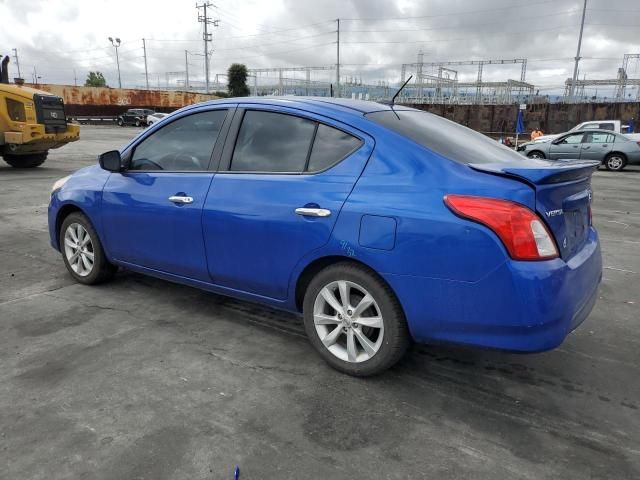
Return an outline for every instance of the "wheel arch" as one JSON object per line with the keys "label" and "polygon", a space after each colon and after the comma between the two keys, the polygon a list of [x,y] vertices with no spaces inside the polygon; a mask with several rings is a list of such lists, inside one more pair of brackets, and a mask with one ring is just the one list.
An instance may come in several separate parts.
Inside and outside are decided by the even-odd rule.
{"label": "wheel arch", "polygon": [[607,160],[610,157],[614,155],[618,155],[622,157],[623,158],[625,162],[629,160],[628,159],[627,155],[623,152],[615,150],[613,150],[608,153],[607,154],[604,159],[603,162]]}
{"label": "wheel arch", "polygon": [[86,213],[79,207],[75,204],[69,203],[62,206],[59,210],[56,217],[55,231],[59,239],[62,224],[64,221],[71,213],[78,212],[88,217]]}
{"label": "wheel arch", "polygon": [[304,298],[307,288],[317,273],[326,268],[332,265],[340,263],[348,263],[362,267],[386,285],[397,300],[402,310],[403,316],[405,313],[402,304],[396,293],[390,284],[370,266],[363,262],[352,257],[336,255],[331,255],[317,258],[308,264],[297,277],[295,288],[295,306],[298,312],[302,312],[302,307]]}

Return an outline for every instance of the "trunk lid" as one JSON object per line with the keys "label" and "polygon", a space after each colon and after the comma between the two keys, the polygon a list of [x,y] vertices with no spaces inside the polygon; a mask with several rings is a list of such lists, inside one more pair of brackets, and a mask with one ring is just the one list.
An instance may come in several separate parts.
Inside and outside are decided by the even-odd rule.
{"label": "trunk lid", "polygon": [[562,259],[568,260],[582,248],[588,236],[589,227],[590,207],[592,197],[591,182],[592,173],[597,169],[599,162],[595,161],[573,160],[563,161],[533,160],[524,158],[521,163],[504,163],[470,164],[469,166],[477,171],[516,179],[530,185],[536,191],[536,210],[554,236]]}

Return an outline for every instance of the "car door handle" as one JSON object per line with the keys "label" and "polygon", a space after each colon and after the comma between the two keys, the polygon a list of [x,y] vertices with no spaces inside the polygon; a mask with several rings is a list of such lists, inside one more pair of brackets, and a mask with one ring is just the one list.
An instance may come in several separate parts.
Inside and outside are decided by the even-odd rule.
{"label": "car door handle", "polygon": [[168,197],[168,200],[174,203],[179,204],[190,204],[194,201],[193,197],[187,196],[176,195]]}
{"label": "car door handle", "polygon": [[586,149],[590,149],[590,146],[584,146],[583,149],[588,150]]}
{"label": "car door handle", "polygon": [[331,215],[331,211],[327,209],[319,208],[308,208],[302,207],[304,208],[296,208],[295,211],[296,214],[304,216],[323,217],[327,217]]}

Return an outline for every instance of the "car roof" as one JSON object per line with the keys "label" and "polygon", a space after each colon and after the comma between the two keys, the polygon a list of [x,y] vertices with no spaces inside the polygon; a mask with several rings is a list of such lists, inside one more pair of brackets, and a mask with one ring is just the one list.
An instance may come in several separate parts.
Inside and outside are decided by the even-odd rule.
{"label": "car roof", "polygon": [[[224,103],[268,105],[281,106],[285,106],[322,114],[328,110],[340,113],[361,116],[367,113],[382,111],[393,110],[390,105],[380,103],[372,101],[326,97],[282,96],[263,96],[261,97],[235,97],[209,101],[203,103],[212,105]],[[399,105],[392,108],[396,110],[415,110],[411,108]]]}

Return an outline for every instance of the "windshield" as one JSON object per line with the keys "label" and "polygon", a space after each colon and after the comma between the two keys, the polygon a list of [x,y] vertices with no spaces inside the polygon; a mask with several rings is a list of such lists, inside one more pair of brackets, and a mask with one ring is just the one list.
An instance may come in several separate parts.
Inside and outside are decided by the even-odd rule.
{"label": "windshield", "polygon": [[514,151],[492,139],[480,133],[439,116],[421,111],[393,110],[368,113],[365,117],[398,133],[429,149],[457,162],[465,164],[523,162],[523,157]]}

